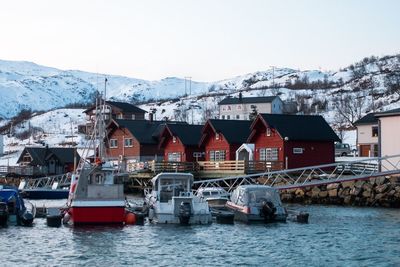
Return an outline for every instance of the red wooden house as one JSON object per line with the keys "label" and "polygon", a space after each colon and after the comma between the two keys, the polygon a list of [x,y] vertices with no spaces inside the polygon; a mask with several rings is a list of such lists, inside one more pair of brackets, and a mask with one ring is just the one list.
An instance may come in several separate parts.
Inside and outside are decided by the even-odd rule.
{"label": "red wooden house", "polygon": [[[108,157],[112,160],[122,161],[128,163],[142,162],[154,160],[162,160],[164,155],[163,150],[159,148],[159,137],[166,124],[165,121],[132,120],[122,120],[114,119],[108,127],[108,141],[106,144],[106,152]],[[178,124],[183,124],[180,122],[175,122]]]}
{"label": "red wooden house", "polygon": [[335,153],[334,142],[340,140],[322,116],[299,115],[263,114],[259,114],[251,125],[251,133],[247,141],[255,144],[255,160],[259,161],[274,162],[281,162],[286,169],[296,168],[333,163],[335,162]]}
{"label": "red wooden house", "polygon": [[202,160],[204,160],[204,147],[199,147],[199,143],[201,136],[201,132],[203,125],[175,124],[171,124],[167,123],[162,132],[160,138],[159,148],[164,151],[164,161],[187,162],[192,162]]}
{"label": "red wooden house", "polygon": [[202,130],[202,136],[199,144],[205,148],[205,161],[219,161],[236,160],[236,150],[244,143],[245,143],[250,133],[250,129],[251,121],[237,120],[223,120],[211,119],[207,121]]}

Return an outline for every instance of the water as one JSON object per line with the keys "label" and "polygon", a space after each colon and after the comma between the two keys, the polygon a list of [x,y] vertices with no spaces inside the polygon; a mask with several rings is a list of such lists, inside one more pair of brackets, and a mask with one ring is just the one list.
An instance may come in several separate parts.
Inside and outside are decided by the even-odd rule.
{"label": "water", "polygon": [[290,206],[310,213],[310,224],[298,224],[293,222],[262,225],[247,225],[238,223],[231,225],[212,224],[207,226],[150,225],[117,227],[86,227],[76,228],[63,226],[59,228],[47,228],[45,219],[36,219],[32,228],[19,227],[0,228],[1,244],[0,254],[1,266],[36,266],[40,265],[51,266],[119,266],[123,265],[162,266],[252,266],[256,265],[271,266],[301,265],[306,266],[400,266],[400,210],[392,209],[344,207],[328,206]]}

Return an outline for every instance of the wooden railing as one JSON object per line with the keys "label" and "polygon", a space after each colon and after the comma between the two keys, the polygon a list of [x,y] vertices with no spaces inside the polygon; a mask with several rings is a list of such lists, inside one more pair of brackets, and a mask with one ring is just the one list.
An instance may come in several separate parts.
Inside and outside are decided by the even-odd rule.
{"label": "wooden railing", "polygon": [[264,161],[248,161],[240,160],[236,161],[234,160],[232,161],[209,161],[187,162],[169,162],[165,161],[161,162],[153,162],[149,163],[149,169],[153,172],[157,173],[162,172],[180,172],[203,173],[254,173],[271,171],[282,170],[284,165],[282,161],[272,161],[268,162]]}
{"label": "wooden railing", "polygon": [[245,168],[245,161],[241,160],[237,160],[239,161],[200,161],[196,163],[199,165],[199,171],[202,172],[244,172]]}
{"label": "wooden railing", "polygon": [[245,167],[246,173],[255,173],[262,172],[273,171],[282,170],[284,167],[284,165],[282,161],[247,161]]}
{"label": "wooden railing", "polygon": [[165,161],[161,162],[157,162],[153,161],[150,166],[151,166],[151,170],[156,173],[163,172],[197,172],[198,168],[196,162],[167,162]]}
{"label": "wooden railing", "polygon": [[30,176],[39,175],[43,173],[39,167],[29,166],[0,166],[0,174],[14,174],[24,176]]}

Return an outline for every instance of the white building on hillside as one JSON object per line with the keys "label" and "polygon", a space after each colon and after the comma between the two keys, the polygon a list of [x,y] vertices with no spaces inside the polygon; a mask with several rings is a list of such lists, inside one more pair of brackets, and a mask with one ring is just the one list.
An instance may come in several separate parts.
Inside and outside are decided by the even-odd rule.
{"label": "white building on hillside", "polygon": [[254,111],[257,113],[282,114],[284,105],[282,101],[279,96],[257,97],[243,97],[240,93],[238,98],[234,98],[230,97],[224,99],[218,103],[219,107],[219,118],[229,120],[249,120],[251,115]]}

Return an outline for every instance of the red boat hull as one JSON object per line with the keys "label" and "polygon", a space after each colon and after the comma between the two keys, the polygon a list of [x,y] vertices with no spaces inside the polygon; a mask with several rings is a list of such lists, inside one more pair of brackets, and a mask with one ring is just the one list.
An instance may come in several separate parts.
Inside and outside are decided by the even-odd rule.
{"label": "red boat hull", "polygon": [[123,224],[125,220],[125,207],[71,207],[70,210],[72,221],[74,225],[85,224]]}

